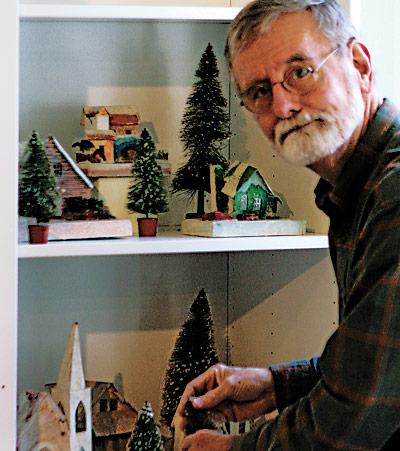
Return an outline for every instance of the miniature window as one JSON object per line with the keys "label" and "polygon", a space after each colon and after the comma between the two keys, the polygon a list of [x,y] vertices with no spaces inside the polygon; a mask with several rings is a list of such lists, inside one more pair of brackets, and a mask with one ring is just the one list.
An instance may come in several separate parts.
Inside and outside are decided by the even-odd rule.
{"label": "miniature window", "polygon": [[94,449],[98,451],[105,451],[106,449],[106,443],[104,439],[105,438],[94,437]]}
{"label": "miniature window", "polygon": [[65,411],[63,406],[61,402],[60,403],[59,401],[58,406],[63,414],[65,415]]}
{"label": "miniature window", "polygon": [[116,399],[110,399],[110,411],[114,411],[117,410],[118,402],[118,400]]}
{"label": "miniature window", "polygon": [[77,433],[80,432],[86,431],[86,414],[84,406],[82,402],[80,402],[76,410],[75,415],[75,428]]}
{"label": "miniature window", "polygon": [[120,451],[121,447],[120,446],[120,442],[118,437],[112,437],[112,451]]}
{"label": "miniature window", "polygon": [[54,175],[57,177],[63,176],[62,175],[62,164],[60,163],[54,163],[53,166]]}
{"label": "miniature window", "polygon": [[253,206],[254,210],[260,210],[261,208],[261,198],[254,198],[254,201]]}
{"label": "miniature window", "polygon": [[247,196],[246,194],[242,194],[240,198],[240,202],[241,210],[246,210],[247,208]]}
{"label": "miniature window", "polygon": [[100,412],[105,412],[107,411],[108,403],[107,399],[100,399],[100,403],[99,408],[100,406]]}

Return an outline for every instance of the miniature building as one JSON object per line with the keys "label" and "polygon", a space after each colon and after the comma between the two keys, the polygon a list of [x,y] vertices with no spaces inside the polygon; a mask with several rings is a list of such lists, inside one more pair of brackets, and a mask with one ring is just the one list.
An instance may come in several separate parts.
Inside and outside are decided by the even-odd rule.
{"label": "miniature building", "polygon": [[236,216],[246,214],[253,214],[260,218],[268,217],[272,217],[276,215],[277,207],[277,203],[281,201],[274,193],[257,169],[245,163],[235,162],[228,168],[224,179],[225,183],[221,191],[229,197],[229,212]]}
{"label": "miniature building", "polygon": [[[133,214],[127,209],[126,202],[129,188],[132,183],[132,167],[140,137],[139,132],[140,116],[135,107],[129,106],[87,106],[82,109],[80,123],[85,131],[85,137],[81,141],[74,143],[72,147],[79,147],[79,151],[74,155],[81,170],[92,180],[96,191],[107,206],[111,214],[118,219],[129,219],[132,223],[134,234],[137,234],[137,215]],[[169,177],[171,173],[171,166],[168,160],[168,153],[163,151],[159,163],[165,176]]]}
{"label": "miniature building", "polygon": [[118,163],[132,162],[135,158],[136,154],[136,149],[139,140],[136,136],[128,136],[116,137],[114,144],[114,161]]}
{"label": "miniature building", "polygon": [[112,383],[87,381],[86,384],[92,389],[92,421],[93,443],[93,450],[99,450],[112,451],[116,449],[125,449],[130,436],[135,426],[138,413],[136,409],[121,395]]}
{"label": "miniature building", "polygon": [[78,323],[74,323],[72,326],[56,385],[50,387],[50,393],[53,399],[58,405],[68,421],[70,433],[69,436],[69,449],[73,451],[77,450],[82,451],[90,451],[92,447],[91,392],[90,388],[86,388],[81,356],[78,327]]}
{"label": "miniature building", "polygon": [[97,130],[109,130],[110,122],[110,116],[105,107],[101,107],[93,119],[94,123],[94,128]]}
{"label": "miniature building", "polygon": [[102,162],[113,163],[114,161],[114,143],[115,135],[110,133],[110,131],[103,132],[97,131],[99,132],[87,132],[87,139],[92,143],[94,147],[89,151],[83,154],[81,153],[76,153],[76,161],[78,162],[87,160],[93,163],[98,163]]}
{"label": "miniature building", "polygon": [[50,162],[53,168],[54,174],[56,178],[57,188],[59,190],[61,197],[61,207],[62,209],[65,205],[67,198],[77,198],[90,199],[92,196],[93,185],[91,181],[74,161],[68,153],[54,137],[49,136],[45,143],[46,151]]}
{"label": "miniature building", "polygon": [[[122,106],[115,105],[111,106],[87,106],[83,108],[81,116],[81,125],[85,130],[111,130],[120,135],[137,134],[140,121],[140,117],[135,107],[131,106]],[[107,129],[105,127],[108,125]]]}
{"label": "miniature building", "polygon": [[42,450],[66,450],[70,449],[70,440],[68,423],[65,416],[49,394],[45,392],[39,392],[27,391],[20,396],[18,406],[18,431],[17,448],[19,451]]}
{"label": "miniature building", "polygon": [[134,160],[137,138],[132,136],[139,133],[138,125],[139,127],[140,117],[135,108],[131,106],[88,106],[83,108],[80,123],[85,128],[86,139],[92,143],[93,147],[83,152],[76,152],[76,162],[88,161],[95,163],[103,162],[110,163],[132,162]]}

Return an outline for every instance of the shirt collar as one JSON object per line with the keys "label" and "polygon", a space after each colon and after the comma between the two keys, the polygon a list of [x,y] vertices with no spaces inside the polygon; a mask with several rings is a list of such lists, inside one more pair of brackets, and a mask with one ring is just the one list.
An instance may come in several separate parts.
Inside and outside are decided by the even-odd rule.
{"label": "shirt collar", "polygon": [[382,152],[389,144],[393,137],[393,132],[399,130],[399,113],[396,107],[389,101],[385,99],[368,126],[366,131],[357,144],[352,154],[344,165],[343,169],[334,186],[321,178],[315,190],[317,206],[329,216],[333,208],[348,210],[353,208],[359,197],[359,195],[377,162]]}

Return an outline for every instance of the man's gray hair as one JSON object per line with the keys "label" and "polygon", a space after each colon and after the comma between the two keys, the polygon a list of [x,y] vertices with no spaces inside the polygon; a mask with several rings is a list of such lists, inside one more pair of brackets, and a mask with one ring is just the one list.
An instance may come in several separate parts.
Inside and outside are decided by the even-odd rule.
{"label": "man's gray hair", "polygon": [[261,35],[267,32],[272,23],[282,14],[304,10],[310,11],[313,15],[323,35],[335,45],[344,46],[353,38],[357,36],[357,32],[350,20],[349,16],[342,6],[335,0],[255,0],[242,9],[232,23],[229,30],[225,51],[225,56],[230,67],[232,64],[232,60],[243,47],[250,44]]}

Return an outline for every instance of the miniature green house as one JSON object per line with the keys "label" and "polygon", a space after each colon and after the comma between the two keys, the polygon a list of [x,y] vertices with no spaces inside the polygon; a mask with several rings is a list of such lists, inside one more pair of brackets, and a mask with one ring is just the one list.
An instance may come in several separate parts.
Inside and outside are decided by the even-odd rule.
{"label": "miniature green house", "polygon": [[277,210],[277,203],[282,201],[274,193],[257,169],[245,163],[233,162],[225,174],[225,184],[221,191],[228,196],[230,200],[230,211],[234,216],[251,215],[253,214],[262,219],[266,217],[275,217]]}

